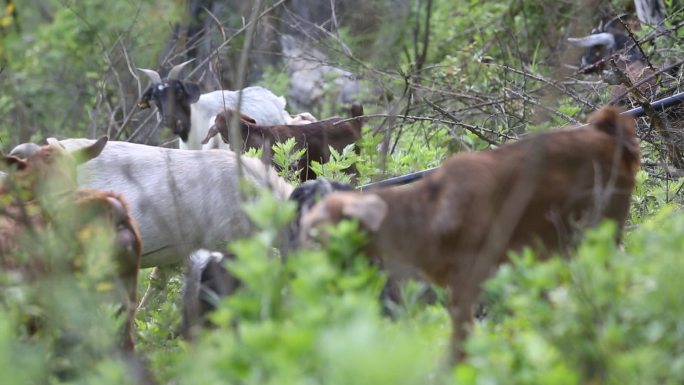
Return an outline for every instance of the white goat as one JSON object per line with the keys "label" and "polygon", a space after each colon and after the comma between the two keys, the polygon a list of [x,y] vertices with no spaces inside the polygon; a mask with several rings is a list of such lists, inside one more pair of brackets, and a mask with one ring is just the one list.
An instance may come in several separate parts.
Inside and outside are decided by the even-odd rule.
{"label": "white goat", "polygon": [[[143,94],[138,105],[142,109],[151,107],[150,101],[154,102],[165,125],[171,128],[180,138],[179,148],[191,150],[222,148],[229,148],[219,137],[204,145],[200,143],[206,136],[215,116],[226,108],[237,109],[238,99],[240,91],[221,90],[200,94],[200,87],[195,83],[179,79],[181,69],[191,61],[187,61],[173,67],[163,81],[156,71],[148,69],[139,69],[151,79],[152,83]],[[285,109],[286,102],[284,97],[275,95],[268,89],[258,86],[243,88],[240,111],[262,125],[274,125],[285,124],[292,119]]]}
{"label": "white goat", "polygon": [[[240,197],[236,154],[228,150],[189,151],[148,146],[124,142],[110,141],[98,157],[78,167],[78,181],[80,186],[117,192],[125,197],[139,228],[143,242],[142,267],[160,266],[181,262],[193,251],[199,248],[218,249],[227,242],[250,234],[252,225],[240,206]],[[279,199],[286,200],[294,188],[258,159],[241,157],[242,175],[257,186],[271,188]],[[48,139],[50,143],[58,143],[70,151],[92,144],[95,140],[85,139],[68,139],[64,140]]]}

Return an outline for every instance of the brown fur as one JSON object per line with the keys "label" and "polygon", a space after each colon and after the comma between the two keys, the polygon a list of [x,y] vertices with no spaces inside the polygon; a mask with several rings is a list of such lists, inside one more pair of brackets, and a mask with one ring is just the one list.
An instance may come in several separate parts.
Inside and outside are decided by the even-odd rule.
{"label": "brown fur", "polygon": [[337,193],[329,195],[302,218],[302,238],[306,238],[312,228],[326,222],[336,222],[344,218],[356,218],[370,232],[366,253],[384,261],[410,265],[420,270],[427,279],[450,289],[450,313],[452,317],[454,346],[457,355],[463,354],[457,341],[465,335],[471,322],[473,306],[478,299],[481,284],[499,265],[507,260],[507,251],[518,251],[527,246],[534,247],[542,258],[571,246],[580,227],[592,226],[605,218],[615,220],[621,229],[628,214],[632,192],[639,163],[639,148],[635,134],[634,118],[619,115],[619,109],[603,108],[593,114],[587,127],[559,130],[534,136],[493,150],[458,154],[449,158],[437,171],[410,185],[381,189],[371,193]]}
{"label": "brown fur", "polygon": [[125,319],[121,345],[125,350],[134,350],[134,320],[137,307],[137,286],[142,250],[142,240],[138,229],[130,213],[127,202],[122,196],[113,192],[108,192],[91,189],[80,189],[76,191],[75,212],[78,213],[78,223],[87,224],[101,218],[105,219],[105,225],[109,227],[114,231],[113,254],[113,260],[117,265],[119,286],[119,297],[123,306],[118,313],[125,312]]}
{"label": "brown fur", "polygon": [[[309,167],[311,161],[328,162],[330,158],[329,146],[341,153],[347,145],[358,142],[361,137],[362,120],[358,117],[364,114],[361,105],[353,105],[350,112],[353,119],[346,121],[342,118],[332,118],[302,125],[286,125],[264,126],[257,125],[251,118],[241,115],[240,123],[241,136],[244,142],[244,148],[263,148],[264,153],[270,153],[271,147],[275,142],[283,142],[291,137],[295,139],[297,149],[305,148],[306,152],[298,164],[300,171],[300,180],[303,182],[317,177],[314,171]],[[219,133],[225,143],[229,143],[229,127],[234,111],[228,109],[216,116],[215,123],[210,129],[208,135],[202,143],[206,144],[210,138]],[[356,169],[353,165],[346,172],[356,175]],[[355,149],[358,155],[359,151],[358,145]]]}
{"label": "brown fur", "polygon": [[[121,312],[126,312],[121,344],[124,349],[131,351],[134,347],[133,336],[134,318],[137,301],[137,278],[141,253],[141,237],[135,224],[129,214],[127,203],[119,194],[91,189],[78,189],[76,184],[75,169],[78,159],[55,146],[44,146],[24,159],[12,156],[5,157],[5,163],[11,168],[10,173],[0,184],[0,238],[0,264],[4,269],[16,271],[28,282],[37,282],[52,272],[61,270],[54,264],[59,260],[50,256],[50,251],[40,245],[40,233],[48,229],[67,236],[76,245],[82,245],[79,236],[86,233],[95,226],[103,226],[110,228],[114,237],[112,256],[117,265],[118,275],[115,280],[119,298],[122,304]],[[76,157],[86,156],[79,161],[85,161],[99,154],[107,139],[76,153]],[[82,250],[76,247],[66,261],[71,271],[78,271],[81,263],[79,255]],[[68,217],[62,218],[59,213],[71,213]],[[26,255],[22,260],[17,259],[17,255]]]}

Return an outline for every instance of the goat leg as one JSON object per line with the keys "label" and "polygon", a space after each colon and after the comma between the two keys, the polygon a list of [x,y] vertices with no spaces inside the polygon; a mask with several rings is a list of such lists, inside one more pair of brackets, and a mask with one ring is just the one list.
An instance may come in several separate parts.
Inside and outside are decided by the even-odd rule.
{"label": "goat leg", "polygon": [[138,306],[137,311],[141,311],[143,309],[148,305],[152,298],[158,297],[160,292],[161,292],[165,289],[169,279],[173,267],[167,266],[162,267],[155,267],[151,273],[149,279],[149,285]]}

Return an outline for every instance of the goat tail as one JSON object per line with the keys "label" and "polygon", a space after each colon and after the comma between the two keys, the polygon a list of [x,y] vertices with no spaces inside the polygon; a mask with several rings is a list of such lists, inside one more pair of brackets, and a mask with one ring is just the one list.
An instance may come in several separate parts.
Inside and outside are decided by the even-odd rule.
{"label": "goat tail", "polygon": [[351,116],[352,118],[356,118],[364,115],[363,107],[362,105],[358,103],[353,103],[350,109]]}
{"label": "goat tail", "polygon": [[621,146],[625,152],[622,156],[630,161],[638,161],[639,157],[639,145],[636,136],[636,121],[634,117],[630,115],[622,114],[622,109],[610,106],[605,106],[594,112],[589,118],[589,123],[599,130],[613,137]]}

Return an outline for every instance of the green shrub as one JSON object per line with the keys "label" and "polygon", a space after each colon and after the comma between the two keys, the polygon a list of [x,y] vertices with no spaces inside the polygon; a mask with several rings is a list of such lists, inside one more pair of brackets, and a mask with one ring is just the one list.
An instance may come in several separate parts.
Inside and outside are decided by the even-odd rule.
{"label": "green shrub", "polygon": [[619,251],[611,241],[614,227],[608,224],[589,232],[573,259],[566,260],[557,258],[540,264],[530,252],[514,258],[512,264],[502,267],[496,277],[487,284],[488,298],[495,301],[491,311],[499,316],[480,325],[466,346],[471,357],[456,369],[456,384],[581,384],[594,383],[617,384],[676,384],[684,382],[684,333],[681,318],[684,310],[683,283],[677,278],[684,273],[684,259],[680,258],[684,245],[684,217],[667,211],[647,222],[626,237],[626,251]]}
{"label": "green shrub", "polygon": [[[181,350],[173,352],[167,367],[159,368],[163,379],[176,379],[179,384],[224,383],[266,384],[315,383],[344,384],[424,384],[433,380],[444,349],[449,329],[445,314],[441,308],[431,308],[413,318],[408,318],[395,322],[381,315],[378,298],[385,278],[356,251],[363,239],[355,223],[343,222],[332,230],[332,239],[327,250],[300,251],[283,259],[272,248],[280,227],[290,218],[281,216],[284,206],[266,194],[258,205],[247,205],[248,211],[263,230],[250,239],[235,242],[231,248],[238,258],[227,267],[244,282],[236,294],[223,300],[219,310],[211,316],[218,329],[204,331],[194,345],[181,344]],[[153,356],[168,356],[168,352],[157,351]]]}

